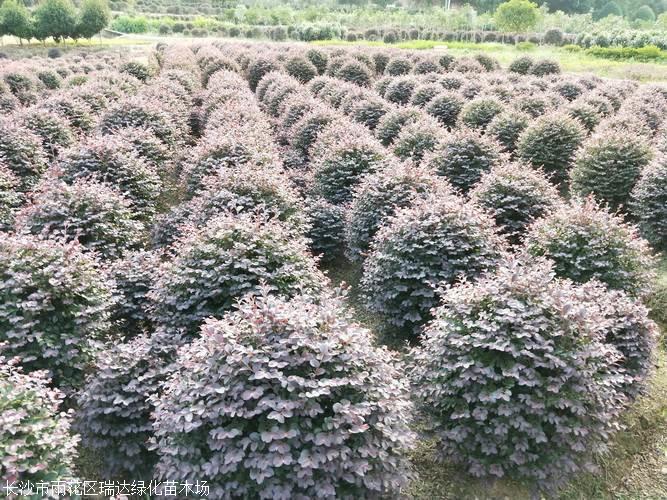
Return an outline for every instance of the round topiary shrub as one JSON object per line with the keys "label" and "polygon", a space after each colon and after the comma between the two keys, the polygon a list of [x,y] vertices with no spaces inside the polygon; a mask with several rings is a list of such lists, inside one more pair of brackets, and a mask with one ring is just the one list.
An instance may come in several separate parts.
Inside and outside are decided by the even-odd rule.
{"label": "round topiary shrub", "polygon": [[498,61],[492,57],[482,53],[479,53],[474,56],[475,61],[476,61],[481,65],[484,70],[488,72],[493,71],[500,68]]}
{"label": "round topiary shrub", "polygon": [[593,131],[601,121],[601,117],[597,110],[592,106],[583,102],[576,101],[569,105],[566,111],[569,116],[578,120],[589,133]]}
{"label": "round topiary shrub", "polygon": [[54,96],[42,103],[43,108],[49,110],[66,119],[70,127],[76,131],[85,133],[89,132],[93,129],[95,122],[91,108],[86,104],[72,97],[66,96]]}
{"label": "round topiary shrub", "polygon": [[384,98],[393,103],[401,105],[404,105],[410,102],[413,93],[418,84],[418,80],[412,76],[405,76],[403,77],[394,78],[388,85],[384,93]]}
{"label": "round topiary shrub", "polygon": [[87,376],[86,383],[77,396],[78,407],[76,429],[81,434],[82,446],[98,455],[103,465],[100,472],[106,480],[122,476],[150,479],[157,459],[156,454],[148,449],[148,441],[153,436],[151,415],[155,407],[153,399],[161,390],[161,386],[175,370],[176,349],[184,343],[182,336],[176,331],[160,329],[150,336],[140,335],[127,342],[113,345],[95,360],[95,369]]}
{"label": "round topiary shrub", "polygon": [[417,62],[414,67],[413,72],[416,74],[424,75],[429,74],[440,73],[442,69],[437,59],[424,59]]}
{"label": "round topiary shrub", "polygon": [[247,76],[250,89],[251,89],[254,93],[261,79],[267,74],[278,69],[277,66],[272,59],[260,57],[252,62],[249,66],[247,72]]}
{"label": "round topiary shrub", "polygon": [[492,215],[501,233],[513,244],[519,244],[529,225],[535,220],[547,214],[562,202],[556,189],[545,176],[529,167],[513,163],[494,167],[489,172],[485,173],[470,194],[470,199]]}
{"label": "round topiary shrub", "polygon": [[345,229],[346,255],[352,262],[361,262],[367,254],[371,241],[382,224],[400,208],[410,206],[419,198],[436,191],[447,192],[449,186],[442,179],[433,175],[424,169],[401,163],[388,165],[374,173],[363,178],[354,191],[351,203],[345,212]]}
{"label": "round topiary shrub", "polygon": [[24,127],[18,126],[12,121],[5,119],[0,121],[0,162],[10,170],[20,180],[20,190],[27,190],[36,183],[43,172],[46,168],[48,159],[42,145],[40,137]]}
{"label": "round topiary shrub", "polygon": [[365,64],[355,60],[351,60],[342,65],[336,73],[336,77],[344,81],[350,82],[362,87],[370,87],[372,81],[371,72]]}
{"label": "round topiary shrub", "polygon": [[400,209],[377,232],[371,244],[370,252],[364,263],[363,276],[360,283],[362,299],[370,311],[379,315],[384,327],[402,328],[414,335],[424,323],[430,319],[430,310],[439,303],[434,287],[441,284],[452,284],[463,277],[474,278],[484,270],[494,266],[504,246],[502,239],[498,236],[492,219],[461,199],[451,194],[434,193],[421,199],[412,206]]}
{"label": "round topiary shrub", "polygon": [[443,176],[456,188],[465,193],[474,186],[485,172],[506,160],[505,156],[501,152],[501,146],[485,135],[481,135],[476,131],[468,129],[462,129],[455,131],[443,139],[434,150],[425,156],[423,163],[428,169],[438,175]]}
{"label": "round topiary shrub", "polygon": [[545,32],[543,40],[545,44],[559,46],[563,44],[564,40],[564,36],[562,30],[558,28],[549,29]]}
{"label": "round topiary shrub", "polygon": [[370,134],[366,128],[360,124],[350,123],[346,120],[331,123],[319,134],[311,152],[312,188],[314,192],[330,202],[336,204],[345,204],[351,197],[351,192],[362,176],[375,171],[385,163],[388,153],[382,145],[374,138]]}
{"label": "round topiary shrub", "polygon": [[625,399],[619,394],[614,365],[621,357],[617,350],[603,342],[599,335],[601,316],[595,307],[582,308],[579,291],[571,283],[554,280],[551,264],[545,259],[527,264],[511,260],[502,264],[496,272],[471,283],[465,283],[444,291],[442,304],[434,313],[435,319],[426,327],[421,346],[412,351],[411,376],[416,396],[432,420],[444,457],[460,462],[472,475],[534,481],[537,489],[549,488],[591,464],[591,452],[605,449],[609,435],[615,428]]}
{"label": "round topiary shrub", "polygon": [[318,75],[318,70],[311,62],[304,58],[298,56],[288,59],[285,63],[285,69],[289,75],[295,78],[302,83],[307,83]]}
{"label": "round topiary shrub", "polygon": [[293,149],[308,158],[309,152],[311,148],[316,141],[319,134],[330,124],[343,119],[341,115],[329,107],[323,105],[313,109],[303,116],[293,127],[291,133],[290,143]]}
{"label": "round topiary shrub", "polygon": [[261,284],[269,285],[276,294],[292,296],[303,291],[317,292],[326,280],[316,269],[315,261],[308,254],[306,242],[279,222],[258,216],[225,214],[212,220],[204,227],[182,232],[186,235],[174,245],[174,260],[164,263],[149,296],[155,305],[153,313],[155,324],[184,329],[187,334],[194,335],[203,319],[210,316],[219,316],[229,310],[242,295],[258,290]]}
{"label": "round topiary shrub", "polygon": [[75,136],[66,119],[62,118],[54,113],[47,110],[34,108],[30,108],[19,113],[16,117],[19,126],[23,126],[37,135],[41,139],[43,148],[48,154],[50,158],[56,157],[61,150],[72,145],[75,141]]}
{"label": "round topiary shrub", "polygon": [[330,262],[334,261],[342,256],[344,244],[343,238],[344,230],[344,220],[345,206],[334,204],[321,197],[308,197],[304,204],[304,212],[309,224],[305,234],[308,240],[310,249],[313,254],[319,257],[320,262]]}
{"label": "round topiary shrub", "polygon": [[[0,474],[0,478],[9,487],[15,487],[12,494],[25,493],[27,498],[35,494],[36,484],[74,479],[74,462],[77,457],[78,436],[71,434],[70,428],[73,411],[64,412],[61,408],[64,397],[63,393],[49,386],[50,381],[44,372],[35,372],[26,375],[17,365],[21,359],[8,360],[0,355],[0,413],[3,417],[0,427],[0,456],[3,462]],[[32,493],[28,492],[27,482],[32,484]],[[26,485],[24,491],[20,484]]]}
{"label": "round topiary shrub", "polygon": [[104,275],[100,273],[96,260],[77,243],[66,244],[49,240],[43,240],[27,235],[5,235],[0,241],[0,342],[6,343],[3,349],[7,356],[19,356],[26,371],[48,370],[56,387],[76,387],[82,381],[84,372],[93,353],[93,342],[102,338],[108,328],[108,314],[111,296],[110,286]]}
{"label": "round topiary shrub", "polygon": [[57,164],[62,173],[62,179],[66,182],[71,183],[79,179],[86,179],[106,183],[121,192],[132,204],[132,208],[136,210],[141,218],[149,218],[155,213],[162,186],[160,178],[153,167],[139,157],[134,151],[130,150],[131,146],[120,136],[107,136],[103,137],[93,137],[62,153]]}
{"label": "round topiary shrub", "polygon": [[516,73],[523,75],[526,75],[530,73],[533,66],[534,66],[535,62],[532,57],[526,56],[520,56],[512,61],[507,69],[511,72]]}
{"label": "round topiary shrub", "polygon": [[442,87],[437,83],[424,83],[416,87],[411,98],[410,103],[411,104],[418,107],[423,107],[427,106],[430,101],[437,95],[442,92]]}
{"label": "round topiary shrub", "polygon": [[36,188],[31,203],[22,208],[16,217],[16,230],[58,240],[70,241],[76,240],[87,249],[95,251],[104,258],[113,259],[121,257],[123,253],[140,245],[144,231],[144,225],[136,220],[129,201],[111,187],[94,181],[78,180],[70,185],[56,179],[48,179]]}
{"label": "round topiary shrub", "polygon": [[549,59],[543,59],[535,62],[530,68],[530,74],[540,77],[557,74],[561,73],[561,68],[557,61]]}
{"label": "round topiary shrub", "polygon": [[396,57],[390,59],[386,65],[384,72],[384,74],[391,76],[397,76],[406,75],[410,73],[413,69],[413,65],[408,59],[401,57]]}
{"label": "round topiary shrub", "polygon": [[597,200],[608,204],[612,209],[616,210],[628,203],[631,192],[645,166],[650,162],[652,153],[649,144],[641,137],[630,134],[629,131],[613,133],[606,131],[587,140],[577,154],[574,167],[571,171],[571,180],[570,189],[572,193],[582,196],[593,194]]}
{"label": "round topiary shrub", "polygon": [[444,91],[433,97],[425,108],[428,114],[434,117],[445,127],[452,128],[456,126],[459,115],[465,104],[465,100],[457,93],[452,91]]}
{"label": "round topiary shrub", "polygon": [[559,184],[565,181],[573,164],[576,152],[583,141],[585,134],[583,128],[578,121],[566,115],[557,113],[540,117],[521,134],[517,146],[517,156],[535,167],[544,169],[554,183]]}
{"label": "round topiary shrub", "polygon": [[461,111],[460,116],[461,122],[472,128],[485,129],[494,117],[499,114],[504,110],[504,105],[494,98],[483,97],[472,100],[465,105]]}
{"label": "round topiary shrub", "polygon": [[395,31],[390,30],[385,33],[383,37],[383,42],[386,44],[393,44],[397,42],[398,41],[398,37]]}
{"label": "round topiary shrub", "polygon": [[632,192],[630,205],[632,214],[636,219],[642,234],[655,248],[663,250],[667,249],[667,156],[663,153],[644,169]]}
{"label": "round topiary shrub", "polygon": [[634,296],[641,295],[649,291],[653,275],[654,261],[650,253],[647,242],[638,236],[636,228],[624,222],[622,217],[613,214],[597,205],[591,197],[584,200],[574,200],[568,205],[560,206],[544,217],[535,221],[526,234],[525,245],[528,253],[534,256],[545,256],[555,261],[555,270],[558,276],[582,283],[595,279],[600,281],[612,289],[620,289]]}
{"label": "round topiary shrub", "polygon": [[306,58],[317,68],[319,75],[323,74],[326,70],[329,58],[326,53],[318,49],[312,48],[305,53]]}
{"label": "round topiary shrub", "polygon": [[62,78],[55,71],[47,70],[42,70],[37,73],[37,77],[44,85],[47,89],[54,90],[60,88],[62,84]]}
{"label": "round topiary shrub", "polygon": [[[407,452],[415,439],[408,426],[411,409],[407,386],[398,361],[386,348],[374,347],[369,332],[355,325],[339,299],[331,298],[318,305],[300,297],[288,302],[280,298],[264,297],[241,301],[237,311],[217,321],[209,320],[202,328],[202,337],[180,353],[178,371],[170,378],[157,402],[155,413],[155,448],[160,458],[156,468],[157,478],[166,478],[185,471],[188,479],[201,478],[211,483],[210,496],[220,498],[228,495],[258,498],[303,498],[376,497],[398,495],[411,476]],[[222,389],[218,392],[210,390],[211,384],[218,384]],[[188,413],[186,426],[179,416]],[[191,412],[198,407],[204,408],[204,412]]]}
{"label": "round topiary shrub", "polygon": [[145,82],[151,78],[152,72],[148,65],[144,63],[137,61],[127,61],[120,66],[118,71],[122,73],[126,73],[136,78],[141,82]]}
{"label": "round topiary shrub", "polygon": [[375,130],[381,119],[390,109],[390,105],[383,99],[375,95],[369,95],[368,97],[361,99],[352,98],[349,102],[343,102],[341,107],[354,120],[364,125],[371,130]]}
{"label": "round topiary shrub", "polygon": [[187,139],[187,126],[185,118],[171,112],[163,103],[156,99],[147,98],[140,96],[133,96],[120,101],[105,112],[101,117],[99,127],[102,134],[111,134],[118,129],[130,127],[146,128],[150,130],[167,145],[174,146],[179,145]]}
{"label": "round topiary shrub", "polygon": [[393,143],[396,138],[404,127],[412,123],[416,122],[419,118],[424,116],[418,108],[408,107],[403,108],[398,108],[388,111],[379,121],[375,131],[376,136],[384,146],[388,146]]}
{"label": "round topiary shrub", "polygon": [[435,120],[427,116],[423,116],[412,123],[408,123],[404,125],[392,145],[393,152],[400,160],[409,160],[418,164],[428,153],[432,152],[445,137],[445,133]]}
{"label": "round topiary shrub", "polygon": [[527,114],[511,110],[507,110],[495,116],[488,125],[485,131],[486,134],[497,141],[506,152],[510,153],[514,153],[520,135],[529,125],[530,119]]}
{"label": "round topiary shrub", "polygon": [[0,232],[7,231],[13,227],[15,214],[23,202],[24,197],[18,190],[20,183],[18,178],[6,167],[0,163]]}

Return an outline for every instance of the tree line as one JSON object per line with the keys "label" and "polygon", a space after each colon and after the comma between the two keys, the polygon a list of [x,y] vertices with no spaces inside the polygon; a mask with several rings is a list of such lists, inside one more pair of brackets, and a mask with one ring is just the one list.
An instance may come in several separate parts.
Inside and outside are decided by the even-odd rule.
{"label": "tree line", "polygon": [[90,38],[106,27],[110,20],[110,11],[106,0],[83,0],[79,8],[74,5],[71,0],[42,0],[34,9],[30,9],[20,0],[4,0],[0,6],[0,36],[9,35],[17,37],[21,43],[25,40],[36,39],[43,42],[48,38],[52,38],[58,43],[63,42],[68,38],[75,40],[82,38]]}

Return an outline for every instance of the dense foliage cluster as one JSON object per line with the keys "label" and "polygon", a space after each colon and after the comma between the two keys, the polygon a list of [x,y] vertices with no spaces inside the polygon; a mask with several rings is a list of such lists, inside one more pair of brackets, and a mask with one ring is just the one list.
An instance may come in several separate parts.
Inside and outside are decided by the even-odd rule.
{"label": "dense foliage cluster", "polygon": [[631,206],[633,214],[637,219],[642,235],[657,248],[664,250],[667,246],[667,153],[664,153],[644,169],[632,192]]}
{"label": "dense foliage cluster", "polygon": [[9,360],[0,355],[0,413],[3,417],[0,423],[0,478],[10,484],[24,483],[27,493],[27,482],[38,483],[74,479],[74,464],[77,454],[76,449],[78,438],[70,432],[73,411],[64,412],[60,409],[64,398],[63,392],[49,386],[50,381],[44,372],[24,373],[18,365],[20,359]]}
{"label": "dense foliage cluster", "polygon": [[170,378],[156,404],[155,439],[159,461],[156,468],[156,476],[167,478],[184,473],[187,479],[202,478],[211,482],[211,495],[222,497],[229,495],[264,498],[320,497],[325,498],[396,495],[411,475],[405,453],[414,438],[407,425],[411,409],[407,385],[394,357],[384,348],[374,347],[368,332],[351,322],[338,299],[329,296],[320,306],[300,297],[288,302],[279,298],[263,296],[241,302],[238,310],[219,320],[209,320],[202,328],[202,337],[179,354],[178,371]]}
{"label": "dense foliage cluster", "polygon": [[532,478],[543,488],[590,464],[590,451],[606,450],[607,435],[615,429],[615,419],[624,405],[614,364],[621,359],[621,354],[600,338],[602,315],[595,306],[581,307],[581,292],[569,283],[555,280],[549,261],[539,260],[531,264],[509,261],[474,283],[467,283],[444,292],[442,305],[435,313],[435,318],[425,329],[422,346],[413,351],[412,379],[425,410],[433,415],[434,431],[442,443],[443,453],[460,461],[474,476]]}

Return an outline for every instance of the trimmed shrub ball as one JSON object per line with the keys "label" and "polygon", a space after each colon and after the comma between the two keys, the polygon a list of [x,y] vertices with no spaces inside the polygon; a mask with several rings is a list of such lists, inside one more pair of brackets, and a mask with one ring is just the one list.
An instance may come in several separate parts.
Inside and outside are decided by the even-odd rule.
{"label": "trimmed shrub ball", "polygon": [[344,204],[351,198],[351,191],[363,175],[376,171],[384,162],[389,154],[385,149],[369,132],[363,125],[349,122],[345,120],[331,123],[319,134],[311,152],[312,185],[314,192],[333,204]]}
{"label": "trimmed shrub ball", "polygon": [[452,284],[462,278],[474,278],[483,271],[495,265],[504,245],[503,240],[498,236],[492,219],[456,196],[433,192],[410,207],[399,209],[377,232],[371,244],[370,252],[364,263],[363,274],[361,281],[362,299],[369,310],[379,315],[385,328],[404,328],[406,332],[416,334],[421,326],[431,318],[430,310],[439,303],[435,287],[442,284]]}
{"label": "trimmed shrub ball", "polygon": [[522,56],[513,60],[510,64],[508,68],[509,72],[517,73],[523,75],[529,74],[535,62],[531,57],[527,56]]}
{"label": "trimmed shrub ball", "polygon": [[622,354],[622,358],[617,364],[625,376],[621,389],[629,399],[634,399],[639,395],[645,393],[648,387],[648,380],[653,371],[655,360],[655,351],[659,331],[658,327],[649,317],[649,311],[640,300],[633,298],[618,290],[610,290],[604,285],[596,281],[591,281],[582,286],[581,295],[581,303],[592,302],[594,306],[600,307],[604,320],[604,342],[614,347]]}
{"label": "trimmed shrub ball", "polygon": [[155,407],[153,398],[161,392],[161,386],[176,369],[175,361],[177,348],[184,343],[183,338],[177,331],[160,329],[150,336],[141,335],[125,343],[117,343],[97,356],[94,369],[88,376],[85,384],[77,396],[78,407],[76,429],[80,433],[83,447],[96,453],[103,465],[100,472],[106,480],[124,476],[150,480],[157,457],[149,448],[149,439],[153,436],[151,415]]}
{"label": "trimmed shrub ball", "polygon": [[414,76],[405,76],[392,79],[385,91],[383,97],[390,102],[401,105],[405,105],[409,103],[412,97],[413,93],[419,82]]}
{"label": "trimmed shrub ball", "polygon": [[75,136],[67,120],[50,111],[42,109],[30,108],[18,114],[16,118],[19,124],[34,132],[41,139],[43,148],[51,158],[56,157],[61,150],[72,145],[75,141]]}
{"label": "trimmed shrub ball", "polygon": [[306,58],[317,68],[319,75],[324,74],[328,63],[328,57],[326,53],[318,49],[312,48],[305,52]]}
{"label": "trimmed shrub ball", "polygon": [[113,291],[114,297],[110,320],[115,331],[127,339],[152,330],[151,305],[148,295],[156,278],[161,256],[158,252],[141,250],[127,253],[122,259],[118,259],[110,263],[109,270],[109,275],[115,286]]}
{"label": "trimmed shrub ball", "polygon": [[543,59],[535,62],[530,68],[530,74],[540,77],[557,74],[561,73],[561,68],[557,61],[549,59]]}
{"label": "trimmed shrub ball", "polygon": [[287,60],[285,64],[285,68],[288,74],[292,76],[302,83],[307,83],[318,75],[318,69],[309,61],[302,57],[294,57]]}
{"label": "trimmed shrub ball", "polygon": [[412,165],[400,163],[395,165],[391,164],[372,174],[365,177],[355,188],[351,202],[345,213],[345,231],[346,255],[352,262],[362,262],[366,255],[371,241],[382,224],[400,208],[410,206],[418,199],[438,190],[445,192],[450,188],[445,181],[422,168],[418,168]]}
{"label": "trimmed shrub ball", "polygon": [[336,73],[336,77],[344,81],[350,82],[362,87],[370,87],[372,80],[371,72],[365,64],[355,60],[351,60],[341,66]]}
{"label": "trimmed shrub ball", "polygon": [[597,110],[592,106],[582,101],[575,101],[567,107],[566,113],[570,116],[578,120],[583,125],[587,132],[592,132],[599,124],[601,120],[601,117]]}
{"label": "trimmed shrub ball", "polygon": [[0,342],[7,342],[2,351],[8,356],[19,356],[24,367],[27,371],[47,370],[56,386],[69,388],[78,386],[93,352],[93,342],[103,338],[109,328],[108,320],[111,297],[111,287],[103,273],[99,270],[97,261],[77,243],[66,244],[25,235],[7,235],[0,239]]}
{"label": "trimmed shrub ball", "polygon": [[24,197],[18,190],[20,184],[19,180],[10,169],[4,166],[0,162],[0,232],[9,230],[13,227],[15,214],[23,202]]}
{"label": "trimmed shrub ball", "polygon": [[344,244],[343,238],[345,223],[344,219],[345,209],[343,205],[334,204],[321,197],[311,197],[306,199],[304,206],[304,212],[309,223],[305,235],[308,240],[309,247],[313,254],[319,257],[320,262],[328,263],[342,257]]}
{"label": "trimmed shrub ball", "polygon": [[408,74],[412,71],[413,65],[408,59],[401,57],[396,57],[391,59],[390,59],[385,68],[384,73],[391,76],[399,76]]}
{"label": "trimmed shrub ball", "polygon": [[577,151],[585,136],[583,128],[578,121],[564,114],[551,114],[539,118],[526,128],[519,138],[517,146],[517,156],[537,168],[542,168],[555,184],[560,184],[567,179]]}
{"label": "trimmed shrub ball", "polygon": [[123,140],[122,136],[108,136],[104,137],[94,137],[62,153],[57,165],[62,172],[62,179],[66,182],[71,183],[78,179],[87,179],[106,183],[121,192],[132,204],[142,218],[150,218],[155,212],[157,208],[157,200],[161,193],[162,183],[159,176],[153,167],[128,148],[128,144]]}
{"label": "trimmed shrub ball", "polygon": [[425,108],[429,115],[434,117],[444,126],[450,128],[455,127],[460,113],[465,104],[465,100],[456,92],[452,91],[445,91],[438,94],[432,98]]}
{"label": "trimmed shrub ball", "polygon": [[543,174],[524,165],[512,163],[493,167],[489,172],[485,173],[470,194],[470,199],[493,216],[500,231],[513,245],[520,242],[528,227],[533,221],[549,213],[562,201],[556,189]]}
{"label": "trimmed shrub ball", "polygon": [[404,125],[392,145],[393,152],[400,160],[408,160],[419,164],[425,156],[431,152],[444,140],[445,134],[444,130],[440,127],[437,121],[427,116],[422,116],[415,122]]}
{"label": "trimmed shrub ball", "polygon": [[563,205],[537,221],[529,228],[525,242],[528,253],[534,256],[545,256],[555,261],[555,270],[558,276],[582,283],[595,279],[600,281],[612,289],[620,289],[634,296],[643,295],[649,291],[653,276],[654,260],[650,253],[648,243],[638,236],[638,232],[635,227],[624,222],[622,217],[613,214],[597,205],[591,197],[584,200],[574,200],[568,205]]}
{"label": "trimmed shrub ball", "polygon": [[662,154],[644,169],[632,192],[630,205],[632,214],[636,219],[642,234],[656,249],[667,250],[667,154]]}
{"label": "trimmed shrub ball", "polygon": [[650,162],[652,154],[650,146],[642,137],[631,135],[628,131],[613,133],[606,131],[587,140],[577,154],[574,167],[571,171],[571,180],[570,189],[572,193],[582,196],[593,194],[598,201],[606,203],[615,210],[628,204],[630,194],[644,167]]}
{"label": "trimmed shrub ball", "polygon": [[497,100],[493,98],[482,97],[471,101],[466,104],[461,111],[460,116],[461,122],[472,128],[485,129],[494,117],[504,110],[504,106]]}
{"label": "trimmed shrub ball", "polygon": [[250,89],[251,89],[254,93],[261,79],[267,74],[273,71],[278,70],[278,66],[271,59],[260,57],[252,62],[249,66],[247,72],[247,76]]}
{"label": "trimmed shrub ball", "polygon": [[174,260],[163,263],[149,298],[155,304],[153,314],[155,324],[182,329],[189,335],[195,335],[204,317],[220,316],[231,308],[236,300],[247,293],[258,292],[260,285],[267,285],[277,294],[291,296],[303,292],[317,293],[327,280],[316,268],[316,261],[308,254],[306,241],[298,237],[281,223],[258,216],[226,214],[214,219],[202,228],[184,231],[185,236],[174,245]]}
{"label": "trimmed shrub ball", "polygon": [[512,110],[508,110],[495,116],[488,125],[485,131],[488,135],[497,141],[507,153],[514,153],[518,139],[521,134],[528,126],[531,120],[529,116],[523,113]]}
{"label": "trimmed shrub ball", "polygon": [[46,168],[48,160],[40,138],[31,131],[7,119],[2,119],[0,123],[0,163],[9,168],[19,180],[21,190],[28,190],[38,182],[39,178]]}
{"label": "trimmed shrub ball", "polygon": [[[19,482],[31,482],[34,496],[36,483],[74,480],[74,462],[77,457],[78,436],[73,435],[70,431],[73,410],[63,411],[61,407],[65,396],[62,392],[49,386],[50,381],[44,372],[24,373],[18,365],[20,359],[8,360],[0,355],[0,413],[3,417],[0,423],[0,479],[8,485],[19,488]],[[27,491],[25,498],[31,498]]]}
{"label": "trimmed shrub ball", "polygon": [[425,157],[423,163],[427,168],[438,175],[444,176],[457,189],[466,192],[476,184],[484,173],[505,160],[500,145],[488,137],[470,129],[463,129],[455,131],[443,139],[436,148]]}
{"label": "trimmed shrub ball", "polygon": [[179,353],[179,370],[168,381],[157,402],[155,413],[156,450],[160,458],[156,468],[156,478],[169,478],[177,474],[191,480],[204,479],[211,485],[210,495],[215,498],[236,497],[289,499],[294,498],[395,497],[411,478],[410,467],[406,454],[413,445],[414,437],[408,426],[412,409],[407,384],[398,360],[389,350],[372,344],[370,332],[354,324],[338,298],[327,298],[319,306],[300,297],[288,302],[281,298],[263,296],[241,302],[237,311],[219,320],[208,320],[202,328],[202,337]]}
{"label": "trimmed shrub ball", "polygon": [[144,82],[151,78],[152,72],[148,65],[138,61],[127,61],[120,66],[118,71],[121,73],[126,73],[138,79],[139,81]]}
{"label": "trimmed shrub ball", "polygon": [[400,133],[404,126],[416,122],[419,118],[424,116],[418,108],[408,107],[394,109],[386,113],[379,121],[375,131],[376,136],[384,146],[388,146],[393,143],[396,138]]}
{"label": "trimmed shrub ball", "polygon": [[413,93],[410,103],[411,104],[418,107],[425,107],[434,97],[442,92],[442,86],[437,83],[424,83],[416,87]]}
{"label": "trimmed shrub ball", "polygon": [[318,135],[330,124],[338,121],[342,119],[341,115],[332,109],[323,105],[312,110],[302,117],[292,128],[290,144],[294,150],[304,155],[308,158],[309,151],[317,139]]}
{"label": "trimmed shrub ball", "polygon": [[595,307],[581,307],[581,296],[571,283],[555,280],[551,265],[546,259],[526,264],[512,260],[502,264],[496,272],[485,276],[473,283],[465,283],[444,291],[442,304],[434,313],[435,319],[426,327],[421,346],[412,351],[411,376],[416,397],[430,415],[444,457],[458,461],[474,476],[503,477],[534,481],[538,489],[546,489],[590,465],[592,452],[605,450],[609,434],[617,427],[617,418],[623,406],[613,363],[622,357],[617,350],[601,341],[599,333],[600,314]]}
{"label": "trimmed shrub ball", "polygon": [[109,259],[119,258],[127,251],[139,246],[144,235],[144,225],[135,219],[130,202],[114,189],[104,184],[92,181],[78,180],[70,185],[56,179],[49,179],[39,185],[33,195],[31,203],[25,206],[16,216],[16,228],[18,232],[23,232],[58,240],[70,241],[75,240],[89,250],[95,251],[104,258]]}

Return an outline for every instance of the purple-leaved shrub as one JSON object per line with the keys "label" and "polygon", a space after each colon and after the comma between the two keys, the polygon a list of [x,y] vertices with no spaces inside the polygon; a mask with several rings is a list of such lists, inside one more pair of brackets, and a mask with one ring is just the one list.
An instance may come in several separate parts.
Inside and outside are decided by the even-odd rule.
{"label": "purple-leaved shrub", "polygon": [[498,235],[493,219],[453,194],[434,192],[420,199],[411,206],[397,210],[378,231],[372,241],[369,254],[364,263],[361,282],[362,300],[370,311],[379,315],[385,327],[404,328],[406,332],[415,334],[430,317],[430,310],[438,304],[437,286],[454,283],[461,278],[474,278],[484,271],[494,266],[504,249],[504,240]]}
{"label": "purple-leaved shrub", "polygon": [[19,356],[22,365],[27,371],[48,370],[55,386],[63,388],[78,387],[95,349],[95,341],[103,339],[107,333],[112,286],[104,274],[100,272],[98,262],[76,242],[66,243],[40,239],[27,235],[7,235],[0,239],[0,342],[4,342],[3,351],[8,357]]}
{"label": "purple-leaved shrub", "polygon": [[[74,464],[77,454],[78,437],[69,431],[74,410],[62,411],[61,407],[64,397],[63,392],[49,386],[50,381],[46,373],[38,371],[27,374],[20,369],[18,357],[10,360],[0,356],[0,435],[0,480],[18,488],[13,493],[29,498],[30,493],[26,487],[29,480],[33,486],[33,496],[36,483],[75,479]],[[26,489],[21,489],[20,484],[24,484]]]}
{"label": "purple-leaved shrub", "polygon": [[644,169],[632,192],[630,205],[632,214],[636,219],[642,234],[655,248],[663,250],[667,248],[667,151],[658,157]]}
{"label": "purple-leaved shrub", "polygon": [[569,282],[555,280],[550,262],[541,258],[528,264],[512,260],[502,263],[497,270],[472,283],[465,283],[444,291],[442,304],[434,313],[435,319],[426,326],[421,346],[412,351],[411,375],[415,395],[432,419],[433,431],[440,441],[443,456],[461,462],[472,475],[486,477],[506,477],[533,480],[538,488],[545,489],[592,464],[591,452],[605,451],[610,432],[618,428],[617,418],[626,400],[619,391],[622,378],[613,364],[622,358],[619,352],[602,339],[604,320],[597,307],[581,305],[581,291]]}
{"label": "purple-leaved shrub", "polygon": [[559,277],[568,278],[579,283],[584,283],[593,279],[599,280],[612,289],[620,289],[633,296],[643,295],[649,291],[655,263],[647,242],[639,236],[636,227],[625,222],[622,217],[611,213],[589,197],[584,200],[573,199],[569,204],[563,204],[542,218],[537,220],[529,227],[525,240],[526,249],[530,255],[548,257],[555,262],[555,271]]}
{"label": "purple-leaved shrub", "polygon": [[235,497],[289,499],[294,498],[361,498],[397,495],[412,475],[406,454],[415,439],[408,426],[411,410],[407,385],[398,361],[387,349],[374,346],[369,332],[354,324],[338,298],[328,297],[319,305],[301,297],[286,301],[282,298],[263,296],[242,301],[235,312],[203,324],[201,338],[179,352],[179,369],[168,381],[161,395],[156,398],[155,421],[155,449],[159,457],[155,477],[168,478],[177,474],[191,480],[197,478],[207,480],[211,486],[210,494],[215,498]]}
{"label": "purple-leaved shrub", "polygon": [[212,220],[202,228],[192,228],[184,232],[185,236],[174,245],[174,260],[163,263],[149,298],[154,302],[153,315],[155,324],[184,329],[189,336],[196,334],[204,318],[211,316],[219,317],[231,308],[238,299],[245,294],[258,291],[261,285],[265,285],[279,295],[292,296],[302,292],[317,293],[327,280],[317,269],[315,260],[308,254],[306,241],[280,222],[252,214],[242,215],[225,214]]}

